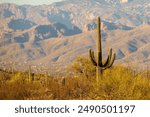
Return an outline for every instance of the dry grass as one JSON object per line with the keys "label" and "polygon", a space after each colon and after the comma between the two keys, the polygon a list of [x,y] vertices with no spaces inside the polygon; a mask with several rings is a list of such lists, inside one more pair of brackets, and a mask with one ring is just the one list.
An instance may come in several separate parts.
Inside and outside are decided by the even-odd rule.
{"label": "dry grass", "polygon": [[116,66],[111,69],[105,71],[102,78],[100,80],[99,85],[100,86],[96,87],[95,76],[95,72],[94,67],[90,64],[88,60],[84,58],[78,58],[78,59],[74,61],[69,70],[71,70],[71,75],[63,79],[60,75],[59,78],[55,78],[46,74],[42,75],[43,74],[36,74],[34,75],[34,79],[33,81],[29,79],[29,74],[27,73],[20,72],[16,72],[12,74],[1,72],[0,73],[0,99],[3,100],[21,100],[19,99],[28,100],[56,100],[63,99],[61,100],[72,99],[89,99],[118,100],[123,99],[123,100],[127,99],[131,100],[135,99],[137,100],[146,99],[150,99],[150,75],[148,71],[139,73],[136,72],[131,70],[131,69],[120,66]]}

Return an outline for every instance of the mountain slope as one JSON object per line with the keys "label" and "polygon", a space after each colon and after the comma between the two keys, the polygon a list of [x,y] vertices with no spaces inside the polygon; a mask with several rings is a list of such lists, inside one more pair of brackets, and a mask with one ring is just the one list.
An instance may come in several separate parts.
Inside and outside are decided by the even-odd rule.
{"label": "mountain slope", "polygon": [[102,20],[102,26],[103,48],[105,54],[107,54],[109,48],[112,47],[117,54],[116,63],[127,63],[131,62],[137,65],[144,65],[149,64],[150,60],[150,38],[149,40],[150,34],[149,35],[150,25],[150,4],[148,0],[130,0],[126,3],[123,3],[118,0],[67,0],[60,2],[54,3],[50,5],[42,5],[36,6],[24,5],[20,6],[13,4],[0,4],[0,65],[3,66],[10,67],[13,61],[16,65],[15,66],[24,68],[30,64],[38,66],[44,65],[44,68],[54,66],[58,67],[68,65],[77,55],[87,55],[88,48],[93,48],[93,50],[95,46],[96,24],[96,20],[97,16],[100,16]]}
{"label": "mountain slope", "polygon": [[[6,66],[9,66],[11,62],[13,62],[20,65],[20,67],[26,66],[30,64],[34,66],[36,66],[40,67],[44,66],[45,70],[47,68],[53,68],[59,67],[59,68],[63,67],[67,65],[78,56],[81,55],[87,55],[88,53],[88,49],[91,48],[95,51],[95,34],[96,34],[95,30],[73,36],[61,38],[56,38],[38,41],[36,42],[28,42],[20,44],[21,43],[16,43],[5,46],[0,48],[1,64],[3,64],[4,60],[9,62],[5,62]],[[112,47],[114,51],[115,51],[117,55],[117,59],[115,63],[129,63],[135,66],[141,66],[141,68],[150,63],[150,53],[149,49],[150,45],[150,36],[149,29],[150,31],[150,26],[146,25],[144,25],[129,31],[125,30],[126,31],[120,30],[108,31],[104,33],[103,34],[103,51],[105,58],[106,56],[109,48]]]}

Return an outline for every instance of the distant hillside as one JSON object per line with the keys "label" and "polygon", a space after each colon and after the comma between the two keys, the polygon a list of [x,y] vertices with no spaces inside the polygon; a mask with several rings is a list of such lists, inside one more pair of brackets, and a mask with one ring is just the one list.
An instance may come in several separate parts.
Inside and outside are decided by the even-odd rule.
{"label": "distant hillside", "polygon": [[[24,42],[19,42],[10,44],[6,46],[1,47],[0,55],[1,57],[1,64],[6,64],[6,66],[9,66],[12,62],[20,65],[20,67],[25,67],[29,65],[30,64],[34,66],[40,66],[38,67],[44,66],[45,69],[49,68],[50,69],[54,65],[53,69],[59,66],[59,68],[66,66],[78,56],[81,55],[87,55],[88,53],[88,49],[90,48],[95,49],[95,30],[72,36],[60,38],[55,38],[38,41],[25,41],[26,33],[23,35],[25,36],[20,38],[24,38]],[[141,67],[137,69],[144,69],[142,68],[147,66],[146,65],[150,63],[150,36],[149,29],[150,31],[150,26],[146,25],[144,25],[129,31],[118,30],[110,31],[103,32],[103,53],[106,57],[109,48],[112,47],[114,51],[115,51],[117,55],[115,64],[116,63],[126,63],[124,64],[130,63],[130,65],[137,66],[141,65],[139,66]],[[30,35],[26,36],[30,38]],[[3,61],[9,61],[7,62],[3,63],[5,62]]]}
{"label": "distant hillside", "polygon": [[109,48],[113,46],[113,48],[117,54],[117,59],[116,63],[126,63],[133,62],[136,66],[141,65],[145,65],[150,63],[150,36],[149,32],[150,28],[150,5],[149,0],[132,0],[126,3],[121,3],[120,0],[67,0],[60,2],[54,3],[50,5],[42,5],[36,6],[24,5],[20,6],[13,4],[0,4],[0,65],[9,67],[9,65],[13,62],[20,65],[20,67],[24,67],[30,64],[37,65],[43,65],[50,68],[50,65],[59,66],[63,66],[69,64],[76,56],[81,55],[87,55],[87,51],[90,47],[94,49],[95,44],[96,28],[96,20],[97,16],[100,16],[102,20],[102,27],[103,49],[105,54],[107,54]]}

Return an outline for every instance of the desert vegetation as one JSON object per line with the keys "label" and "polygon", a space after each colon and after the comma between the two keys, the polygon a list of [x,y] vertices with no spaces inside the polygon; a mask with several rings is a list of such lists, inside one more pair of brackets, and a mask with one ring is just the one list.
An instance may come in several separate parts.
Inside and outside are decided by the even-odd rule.
{"label": "desert vegetation", "polygon": [[128,67],[124,67],[120,65],[116,66],[115,66],[110,69],[105,70],[101,79],[99,81],[98,86],[97,88],[96,75],[96,70],[95,68],[90,61],[90,60],[84,57],[77,57],[67,69],[68,71],[68,76],[64,77],[58,75],[56,79],[55,76],[51,76],[47,74],[35,74],[30,76],[29,73],[31,72],[18,72],[14,71],[13,73],[8,73],[1,70],[0,73],[0,99],[3,100],[16,100],[20,99],[25,100],[57,100],[61,99],[65,100],[68,99],[72,99],[76,100],[77,99],[88,99],[114,100],[127,99],[131,100],[136,99],[150,99],[150,73],[148,70],[145,72],[138,72],[134,71]]}

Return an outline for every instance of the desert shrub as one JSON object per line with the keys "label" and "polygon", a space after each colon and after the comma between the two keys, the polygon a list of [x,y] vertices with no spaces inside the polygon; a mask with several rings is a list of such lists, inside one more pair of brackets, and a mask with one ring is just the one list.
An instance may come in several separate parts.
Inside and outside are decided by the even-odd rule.
{"label": "desert shrub", "polygon": [[46,90],[45,91],[45,96],[43,96],[47,99],[58,99],[56,100],[64,99],[62,100],[69,99],[84,99],[86,96],[90,91],[90,85],[91,85],[89,81],[85,78],[74,78],[68,77],[66,78],[59,78],[55,79],[57,78],[51,79],[51,78],[47,80],[47,85],[45,86]]}
{"label": "desert shrub", "polygon": [[92,91],[90,97],[92,97],[95,99],[108,99],[112,100],[129,99],[150,99],[150,79],[145,77],[140,73],[135,74],[132,70],[122,66],[117,66],[113,68],[105,71],[102,78],[101,79],[99,83],[98,92],[95,87],[93,93]]}
{"label": "desert shrub", "polygon": [[11,99],[11,100],[24,99],[27,95],[28,97],[28,91],[26,90],[26,86],[22,84],[12,83],[7,83],[7,85],[3,86],[2,88],[1,86],[0,95],[0,99],[6,99],[4,100]]}
{"label": "desert shrub", "polygon": [[[16,73],[9,74],[10,78],[9,80],[5,80],[1,78],[0,83],[1,81],[0,88],[0,97],[1,101],[3,99],[8,100],[6,99],[13,100],[24,99],[28,99],[30,97],[34,96],[35,92],[37,93],[35,94],[39,93],[39,89],[40,91],[42,87],[41,88],[40,83],[36,82],[30,82],[28,81],[28,77],[26,76],[29,76],[25,73],[20,72],[16,72]],[[3,74],[5,74],[4,72]],[[3,84],[2,82],[3,80]]]}
{"label": "desert shrub", "polygon": [[68,69],[69,73],[70,71],[72,75],[73,73],[74,76],[82,78],[82,77],[86,78],[90,78],[95,77],[95,68],[92,64],[89,59],[88,59],[84,57],[80,56],[78,57],[73,61],[71,65],[69,65]]}

